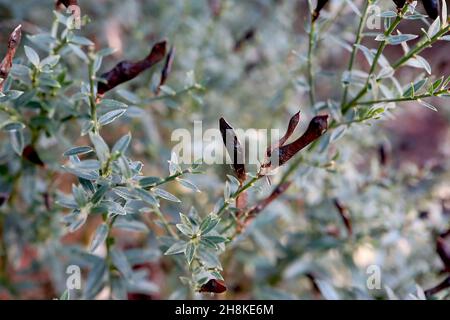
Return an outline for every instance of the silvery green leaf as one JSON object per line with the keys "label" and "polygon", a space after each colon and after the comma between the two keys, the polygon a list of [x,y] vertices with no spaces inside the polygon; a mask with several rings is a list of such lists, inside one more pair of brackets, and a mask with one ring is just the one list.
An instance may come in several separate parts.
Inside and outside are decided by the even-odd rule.
{"label": "silvery green leaf", "polygon": [[62,166],[63,169],[68,172],[78,177],[89,180],[96,180],[100,177],[99,176],[98,172],[94,171],[88,171],[76,169],[72,167],[64,166]]}
{"label": "silvery green leaf", "polygon": [[137,188],[136,187],[135,191],[137,195],[140,199],[153,206],[159,207],[159,204],[157,199],[149,192],[143,189]]}
{"label": "silvery green leaf", "polygon": [[193,232],[192,228],[184,224],[176,224],[177,229],[182,233],[188,237],[192,237],[193,233]]}
{"label": "silvery green leaf", "polygon": [[124,253],[121,251],[113,248],[110,252],[111,258],[114,265],[120,272],[125,278],[130,279],[132,278],[133,274],[131,267]]}
{"label": "silvery green leaf", "polygon": [[403,94],[404,97],[413,97],[423,86],[427,81],[429,79],[425,78],[418,81],[413,84],[411,84],[408,88]]}
{"label": "silvery green leaf", "polygon": [[47,57],[40,62],[40,67],[43,68],[43,67],[49,65],[47,66],[53,67],[59,62],[60,56],[58,55],[51,55]]}
{"label": "silvery green leaf", "polygon": [[228,240],[227,238],[220,236],[214,236],[211,235],[207,236],[202,236],[202,238],[210,241],[216,244],[223,243],[223,242],[227,242]]}
{"label": "silvery green leaf", "polygon": [[202,223],[200,226],[200,230],[202,235],[205,235],[212,231],[218,224],[220,221],[220,219],[212,218],[210,214]]}
{"label": "silvery green leaf", "polygon": [[186,249],[185,254],[188,264],[191,264],[194,258],[196,252],[196,248],[198,248],[191,242],[190,241],[187,245]]}
{"label": "silvery green leaf", "polygon": [[129,187],[116,187],[112,190],[121,197],[127,200],[134,200],[139,199],[138,195],[136,193],[135,189],[133,189]]}
{"label": "silvery green leaf", "polygon": [[396,35],[392,35],[390,36],[386,39],[389,44],[393,45],[397,45],[402,43],[403,42],[409,41],[414,39],[418,37],[417,35],[411,34],[400,34]]}
{"label": "silvery green leaf", "polygon": [[187,243],[183,241],[177,241],[163,254],[166,255],[172,255],[176,254],[183,253],[185,252],[187,247]]}
{"label": "silvery green leaf", "polygon": [[170,193],[162,189],[158,188],[154,188],[152,189],[154,193],[154,194],[161,198],[163,198],[169,201],[176,202],[182,202],[177,197]]}
{"label": "silvery green leaf", "polygon": [[150,177],[144,177],[138,181],[140,186],[146,188],[144,187],[149,187],[153,186],[162,181],[162,179],[158,177],[154,177],[148,176]]}
{"label": "silvery green leaf", "polygon": [[161,91],[167,95],[171,95],[172,96],[176,95],[176,91],[170,87],[166,85],[163,85],[159,87]]}
{"label": "silvery green leaf", "polygon": [[86,160],[78,162],[74,167],[74,169],[87,170],[99,170],[101,166],[99,161],[98,160],[88,159],[90,160]]}
{"label": "silvery green leaf", "polygon": [[109,232],[109,228],[107,224],[103,223],[98,226],[96,230],[92,241],[90,247],[89,251],[92,252],[96,250],[100,245],[104,243],[107,237]]}
{"label": "silvery green leaf", "polygon": [[115,228],[131,230],[132,231],[144,232],[148,232],[148,228],[146,224],[142,222],[135,220],[121,219],[115,221],[114,226]]}
{"label": "silvery green leaf", "polygon": [[107,270],[107,266],[104,259],[98,259],[98,260],[93,267],[89,273],[86,282],[85,290],[84,291],[84,295],[86,299],[94,299],[96,296],[102,289],[105,283],[105,278]]}
{"label": "silvery green leaf", "polygon": [[17,77],[26,77],[28,78],[31,73],[31,69],[28,67],[24,65],[17,64],[13,64],[12,68],[11,69],[10,74]]}
{"label": "silvery green leaf", "polygon": [[231,195],[231,189],[230,184],[227,180],[225,183],[224,192],[224,198],[226,202],[230,197]]}
{"label": "silvery green leaf", "polygon": [[116,52],[117,51],[116,48],[104,48],[97,52],[97,55],[104,57],[112,54]]}
{"label": "silvery green leaf", "polygon": [[99,124],[103,126],[108,124],[114,121],[124,114],[126,110],[127,109],[117,109],[119,110],[115,110],[108,112],[100,117],[98,120]]}
{"label": "silvery green leaf", "polygon": [[24,92],[23,91],[15,90],[8,90],[7,94],[6,95],[9,99],[10,100],[14,100],[18,98],[23,95]]}
{"label": "silvery green leaf", "polygon": [[127,133],[127,134],[121,137],[115,144],[112,149],[112,153],[114,154],[115,153],[123,154],[125,152],[129,145],[131,140],[131,133]]}
{"label": "silvery green leaf", "polygon": [[101,136],[96,133],[89,132],[89,136],[91,141],[94,146],[97,156],[102,163],[106,163],[110,156],[109,149],[109,148]]}
{"label": "silvery green leaf", "polygon": [[91,152],[94,150],[89,146],[77,146],[79,147],[74,147],[69,149],[62,154],[67,157],[69,156],[86,154]]}
{"label": "silvery green leaf", "polygon": [[103,99],[97,107],[110,110],[125,109],[129,106],[128,105],[122,102],[116,100],[110,99]]}
{"label": "silvery green leaf", "polygon": [[79,207],[73,198],[74,197],[62,196],[64,195],[59,195],[55,203],[62,207],[72,209],[76,209]]}
{"label": "silvery green leaf", "polygon": [[428,108],[432,110],[437,112],[438,111],[437,108],[430,104],[425,101],[424,101],[420,99],[419,99],[416,101],[420,103],[419,104]]}
{"label": "silvery green leaf", "polygon": [[85,52],[79,47],[73,44],[70,44],[69,42],[68,46],[76,56],[77,56],[86,63],[90,62]]}
{"label": "silvery green leaf", "polygon": [[380,17],[385,18],[395,18],[397,15],[397,13],[393,11],[386,11],[379,14]]}
{"label": "silvery green leaf", "polygon": [[16,130],[12,131],[9,131],[10,142],[13,149],[19,156],[21,156],[24,148],[24,140],[23,131],[21,130]]}
{"label": "silvery green leaf", "polygon": [[28,46],[24,46],[25,52],[26,55],[28,59],[35,67],[39,67],[40,61],[39,55],[38,55],[34,49]]}
{"label": "silvery green leaf", "polygon": [[100,186],[94,194],[91,199],[91,202],[95,204],[96,204],[100,201],[101,201],[103,197],[109,189],[109,186],[105,184],[105,185]]}
{"label": "silvery green leaf", "polygon": [[83,207],[87,202],[87,195],[83,188],[80,186],[72,185],[72,192],[73,196],[79,207]]}
{"label": "silvery green leaf", "polygon": [[86,120],[88,121],[84,121],[81,126],[81,136],[83,136],[90,132],[93,129],[94,125],[93,121],[91,120]]}
{"label": "silvery green leaf", "polygon": [[81,228],[85,223],[87,219],[87,212],[83,211],[80,212],[74,216],[74,220],[70,223],[69,227],[69,231],[73,233],[74,232]]}
{"label": "silvery green leaf", "polygon": [[201,192],[195,184],[189,181],[184,179],[178,178],[177,180],[180,184],[189,189],[195,192]]}
{"label": "silvery green leaf", "polygon": [[140,100],[140,99],[137,95],[132,92],[128,90],[122,89],[118,89],[116,92],[119,96],[123,98],[129,102],[133,104],[139,104]]}
{"label": "silvery green leaf", "polygon": [[124,179],[128,179],[131,178],[132,174],[131,168],[129,162],[125,157],[122,156],[118,158],[116,163],[115,163],[118,167],[121,175],[122,175]]}
{"label": "silvery green leaf", "polygon": [[366,47],[362,45],[355,45],[355,47],[356,47],[362,51],[369,65],[372,65],[373,63],[374,55],[372,51]]}
{"label": "silvery green leaf", "polygon": [[450,35],[446,35],[439,38],[441,40],[450,41]]}
{"label": "silvery green leaf", "polygon": [[92,41],[85,37],[73,35],[75,36],[71,37],[70,42],[75,44],[88,46],[92,46],[95,44]]}
{"label": "silvery green leaf", "polygon": [[430,76],[431,74],[431,67],[427,60],[422,57],[418,55],[415,56],[416,59],[419,63],[426,71]]}
{"label": "silvery green leaf", "polygon": [[347,127],[346,126],[342,126],[338,128],[332,132],[330,139],[330,142],[334,142],[341,138],[346,132],[347,131]]}
{"label": "silvery green leaf", "polygon": [[19,122],[10,122],[8,123],[2,127],[3,130],[7,132],[18,131],[22,130],[26,127],[25,126],[23,123]]}
{"label": "silvery green leaf", "polygon": [[119,203],[113,201],[109,201],[102,201],[101,204],[105,206],[108,210],[108,213],[111,215],[116,215],[114,214],[122,215],[126,215],[126,211],[125,210]]}
{"label": "silvery green leaf", "polygon": [[439,31],[441,27],[440,17],[437,17],[434,21],[430,26],[427,32],[427,34],[429,38],[433,38]]}

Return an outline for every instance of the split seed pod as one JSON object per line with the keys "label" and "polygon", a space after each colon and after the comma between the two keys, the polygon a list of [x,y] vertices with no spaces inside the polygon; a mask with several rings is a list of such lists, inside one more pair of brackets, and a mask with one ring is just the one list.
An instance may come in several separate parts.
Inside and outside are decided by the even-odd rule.
{"label": "split seed pod", "polygon": [[326,4],[329,1],[327,0],[318,0],[317,5],[312,14],[312,20],[313,22],[316,21],[320,14],[320,12]]}
{"label": "split seed pod", "polygon": [[104,73],[101,77],[105,79],[106,83],[100,82],[98,84],[98,94],[102,95],[113,88],[138,76],[142,72],[150,68],[162,60],[166,54],[166,41],[162,41],[155,44],[152,49],[150,53],[147,57],[142,60],[135,62],[125,60],[116,65],[113,69],[108,72]]}
{"label": "split seed pod", "polygon": [[222,137],[224,143],[228,153],[233,162],[233,167],[236,175],[241,184],[246,180],[246,171],[244,163],[245,157],[242,147],[234,130],[227,122],[224,118],[220,118],[219,122],[219,126]]}
{"label": "split seed pod", "polygon": [[422,2],[426,12],[430,18],[434,20],[438,17],[439,13],[439,0],[422,0]]}
{"label": "split seed pod", "polygon": [[199,292],[210,293],[222,293],[226,291],[227,289],[225,284],[222,280],[216,279],[210,279],[210,280],[201,286]]}
{"label": "split seed pod", "polygon": [[14,29],[9,38],[7,53],[0,65],[0,93],[3,89],[3,84],[8,76],[12,66],[14,56],[19,45],[21,40],[21,24]]}

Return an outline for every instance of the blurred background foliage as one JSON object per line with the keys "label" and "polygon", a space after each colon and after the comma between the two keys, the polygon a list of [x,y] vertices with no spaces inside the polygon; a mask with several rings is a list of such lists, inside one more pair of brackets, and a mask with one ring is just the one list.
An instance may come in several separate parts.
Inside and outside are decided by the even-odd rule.
{"label": "blurred background foliage", "polygon": [[[295,174],[294,184],[281,198],[270,205],[229,248],[221,257],[228,291],[217,298],[238,299],[247,298],[318,299],[325,298],[358,299],[389,298],[385,285],[401,298],[409,298],[418,285],[426,290],[441,281],[443,265],[436,251],[436,236],[448,228],[450,216],[449,126],[450,114],[447,100],[436,100],[437,113],[412,102],[400,103],[381,118],[350,126],[340,138],[330,141],[331,132],[321,140],[321,147],[302,156],[304,160]],[[134,94],[137,118],[124,117],[102,134],[110,145],[128,131],[133,133],[131,152],[134,159],[143,161],[145,175],[168,176],[167,164],[174,142],[170,141],[172,131],[180,127],[193,131],[193,120],[203,120],[203,129],[216,128],[222,115],[237,128],[285,128],[290,116],[300,109],[302,130],[310,117],[324,107],[309,105],[305,74],[308,36],[304,29],[309,20],[308,1],[283,0],[221,1],[217,0],[117,1],[80,1],[81,13],[89,17],[90,21],[79,33],[95,42],[97,48],[112,47],[117,51],[104,60],[101,72],[106,71],[123,59],[141,59],[155,42],[165,37],[176,49],[174,68],[166,84],[179,94],[154,100],[154,88],[158,84],[161,64],[110,94],[119,100]],[[64,291],[66,266],[71,259],[69,249],[88,246],[98,220],[91,218],[87,227],[67,236],[59,229],[61,209],[53,207],[49,213],[41,207],[26,206],[7,209],[18,214],[12,217],[13,231],[4,236],[14,263],[9,272],[18,298],[55,298]],[[342,90],[341,77],[350,55],[340,44],[354,40],[358,19],[348,2],[336,0],[322,14],[328,29],[320,36],[315,55],[316,92],[318,101],[339,100]],[[145,247],[149,253],[139,267],[148,270],[154,293],[129,294],[129,298],[175,298],[192,297],[187,287],[180,286],[178,276],[182,275],[171,257],[160,256],[157,237],[162,229],[155,225],[149,234],[121,231],[116,234],[117,243],[124,248]],[[22,22],[24,33],[30,35],[49,30],[54,2],[49,0],[0,0],[0,56],[4,56],[5,44],[12,28]],[[168,189],[182,200],[181,204],[165,203],[162,209],[171,221],[178,220],[178,212],[187,212],[193,204],[202,215],[211,211],[216,200],[222,197],[228,166],[204,167],[206,173],[191,178],[203,193],[194,193],[178,185],[171,185]],[[86,143],[74,130],[65,132],[66,145],[43,139],[40,144],[41,157],[62,163],[61,154],[68,146]],[[448,54],[450,43],[443,41],[424,52],[436,76],[449,74]],[[373,264],[380,266],[383,287],[377,291],[367,289],[367,267]],[[337,199],[349,209],[354,233],[349,237],[333,200]],[[423,71],[406,67],[398,71],[397,78],[403,85],[412,82]],[[51,188],[69,192],[74,177],[63,175],[53,182]],[[86,77],[87,70],[79,68],[77,59],[68,57],[71,78]],[[205,89],[183,91],[189,71]],[[253,200],[270,193],[270,187],[262,181],[250,195]],[[422,22],[414,21],[401,27],[403,33],[419,32]],[[20,187],[23,198],[30,188],[44,188],[23,178]],[[402,54],[400,46],[388,47],[386,57],[393,61]],[[361,53],[356,62],[361,70],[367,70],[368,66]],[[392,9],[392,1],[380,1],[381,6]],[[364,40],[365,46],[374,47],[374,41]],[[0,132],[1,145],[9,143]],[[450,292],[443,291],[437,297],[446,298]],[[4,291],[3,298],[11,298],[11,294]],[[362,1],[353,1],[360,8]],[[108,296],[101,292],[98,298]]]}

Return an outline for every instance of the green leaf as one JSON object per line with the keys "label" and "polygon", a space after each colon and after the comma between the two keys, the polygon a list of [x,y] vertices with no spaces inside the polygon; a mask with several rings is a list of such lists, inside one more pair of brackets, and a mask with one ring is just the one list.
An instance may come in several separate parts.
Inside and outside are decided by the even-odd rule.
{"label": "green leaf", "polygon": [[170,193],[162,189],[158,188],[154,188],[152,189],[155,194],[156,195],[161,198],[165,199],[169,201],[176,202],[182,202],[177,197]]}
{"label": "green leaf", "polygon": [[7,132],[19,131],[24,129],[25,127],[25,125],[23,123],[19,122],[10,122],[8,123],[2,127],[3,130]]}
{"label": "green leaf", "polygon": [[93,150],[94,149],[89,146],[77,146],[79,147],[74,147],[69,149],[62,154],[67,157],[75,155],[80,155],[89,153],[93,151]]}
{"label": "green leaf", "polygon": [[103,223],[98,226],[98,227],[95,232],[93,239],[90,246],[90,252],[92,252],[96,250],[100,245],[104,243],[107,237],[109,232],[109,228],[107,224]]}
{"label": "green leaf", "polygon": [[109,185],[101,185],[103,186],[99,187],[92,197],[91,202],[95,204],[97,204],[103,197],[109,189]]}
{"label": "green leaf", "polygon": [[114,154],[117,153],[122,154],[125,152],[129,145],[131,140],[131,133],[127,133],[127,134],[121,137],[115,144],[112,149],[112,153]]}
{"label": "green leaf", "polygon": [[163,254],[166,255],[172,255],[176,254],[183,253],[185,252],[187,247],[187,243],[183,241],[178,241],[169,247],[169,249]]}
{"label": "green leaf", "polygon": [[191,264],[194,258],[196,251],[197,248],[196,245],[191,242],[190,241],[187,245],[186,249],[185,254],[188,264]]}
{"label": "green leaf", "polygon": [[228,240],[227,238],[219,236],[203,236],[202,238],[210,241],[216,244],[223,243],[223,242],[227,242]]}
{"label": "green leaf", "polygon": [[412,34],[399,34],[397,35],[392,35],[388,37],[386,39],[389,44],[393,45],[397,45],[403,43],[401,42],[406,42],[417,38],[419,36]]}
{"label": "green leaf", "polygon": [[19,156],[21,156],[24,148],[24,139],[23,132],[24,131],[20,130],[9,131],[10,142],[13,149]]}
{"label": "green leaf", "polygon": [[84,295],[86,299],[94,299],[97,294],[101,291],[105,283],[105,278],[107,269],[107,265],[103,259],[98,259],[98,260],[90,271],[86,281],[86,287],[85,285]]}
{"label": "green leaf", "polygon": [[101,136],[96,133],[89,132],[89,136],[91,141],[96,151],[97,156],[102,163],[106,163],[110,156],[109,148]]}
{"label": "green leaf", "polygon": [[143,189],[137,188],[135,190],[137,195],[140,198],[145,202],[153,206],[159,207],[159,204],[157,199],[149,192]]}
{"label": "green leaf", "polygon": [[202,235],[205,235],[212,231],[218,224],[220,221],[220,219],[216,219],[211,217],[212,216],[208,216],[202,223],[200,226],[200,230]]}
{"label": "green leaf", "polygon": [[116,249],[111,249],[110,254],[111,258],[114,265],[125,278],[130,279],[132,278],[133,274],[131,267],[124,253],[123,252]]}
{"label": "green leaf", "polygon": [[195,192],[201,192],[197,186],[193,183],[188,180],[179,178],[177,178],[177,180],[180,184],[189,189]]}
{"label": "green leaf", "polygon": [[98,106],[100,108],[102,108],[110,110],[123,109],[127,109],[128,105],[122,102],[116,100],[110,99],[103,99]]}
{"label": "green leaf", "polygon": [[103,126],[113,122],[114,121],[123,115],[126,111],[126,109],[117,109],[119,110],[115,110],[108,112],[100,117],[98,120],[99,124]]}
{"label": "green leaf", "polygon": [[164,180],[158,177],[154,177],[150,176],[148,177],[143,177],[143,178],[139,180],[139,185],[144,188],[153,186],[162,181]]}
{"label": "green leaf", "polygon": [[188,237],[192,237],[193,235],[193,231],[191,227],[184,224],[176,224],[177,229],[182,233]]}
{"label": "green leaf", "polygon": [[35,67],[39,67],[40,63],[40,59],[39,56],[33,48],[26,46],[24,46],[25,52],[26,55],[28,59]]}

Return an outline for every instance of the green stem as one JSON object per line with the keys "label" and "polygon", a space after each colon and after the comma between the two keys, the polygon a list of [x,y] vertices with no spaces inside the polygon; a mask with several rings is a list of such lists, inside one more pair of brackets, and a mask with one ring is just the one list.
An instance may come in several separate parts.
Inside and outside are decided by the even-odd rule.
{"label": "green stem", "polygon": [[228,200],[224,201],[224,203],[218,211],[216,216],[221,216],[229,206],[230,204],[236,200],[238,196],[248,189],[253,186],[256,181],[258,180],[263,176],[257,176],[253,178],[247,183],[233,193]]}
{"label": "green stem", "polygon": [[399,13],[398,13],[396,18],[390,26],[384,33],[386,39],[381,42],[375,55],[369,72],[367,78],[366,82],[364,86],[360,91],[349,103],[345,104],[342,108],[342,113],[344,114],[351,108],[357,104],[358,100],[366,94],[369,89],[370,79],[376,68],[379,59],[384,49],[388,43],[387,39],[397,27],[401,21],[409,6],[407,2]]}
{"label": "green stem", "polygon": [[96,99],[95,80],[94,63],[94,59],[90,58],[89,60],[88,69],[89,82],[90,90],[89,100],[90,104],[90,108],[91,118],[93,122],[94,126],[93,127],[94,132],[96,132],[98,128],[97,120],[96,105]]}
{"label": "green stem", "polygon": [[313,22],[311,17],[310,29],[309,34],[309,42],[307,62],[308,74],[309,96],[310,103],[311,107],[314,107],[315,103],[315,86],[314,82],[315,82],[312,68],[313,66],[312,59],[314,43],[315,26],[315,22]]}
{"label": "green stem", "polygon": [[442,90],[437,92],[418,95],[411,97],[403,97],[387,99],[378,100],[374,100],[358,102],[357,104],[360,105],[371,105],[380,103],[399,102],[410,101],[414,101],[435,96],[438,96],[442,94],[448,93],[448,90]]}
{"label": "green stem", "polygon": [[[353,47],[347,71],[350,72],[352,71],[357,51],[357,45],[361,44],[363,29],[364,31],[364,26],[366,22],[368,14],[368,9],[370,4],[367,0],[363,9],[363,13],[360,20],[356,37]],[[347,101],[348,91],[349,86],[347,83],[345,86],[343,95],[341,103],[341,108],[345,105]]]}

